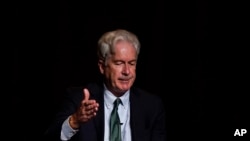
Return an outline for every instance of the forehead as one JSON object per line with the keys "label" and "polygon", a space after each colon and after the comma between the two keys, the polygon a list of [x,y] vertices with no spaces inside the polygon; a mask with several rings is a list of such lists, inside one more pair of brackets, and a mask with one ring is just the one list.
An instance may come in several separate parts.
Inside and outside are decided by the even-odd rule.
{"label": "forehead", "polygon": [[131,43],[127,41],[119,41],[115,43],[114,46],[114,53],[129,53],[136,52],[136,50],[132,43]]}
{"label": "forehead", "polygon": [[121,42],[117,42],[114,47],[113,53],[112,54],[112,58],[116,60],[136,60],[137,56],[137,53],[135,48],[132,43],[125,41],[119,41]]}

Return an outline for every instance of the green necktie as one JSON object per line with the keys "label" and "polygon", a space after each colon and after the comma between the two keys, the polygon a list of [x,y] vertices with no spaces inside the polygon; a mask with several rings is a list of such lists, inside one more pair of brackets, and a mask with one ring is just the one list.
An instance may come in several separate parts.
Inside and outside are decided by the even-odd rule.
{"label": "green necktie", "polygon": [[113,105],[114,103],[113,111],[112,109],[110,120],[110,141],[121,141],[121,128],[120,121],[118,113],[118,107],[121,102],[122,101],[118,98],[114,101]]}

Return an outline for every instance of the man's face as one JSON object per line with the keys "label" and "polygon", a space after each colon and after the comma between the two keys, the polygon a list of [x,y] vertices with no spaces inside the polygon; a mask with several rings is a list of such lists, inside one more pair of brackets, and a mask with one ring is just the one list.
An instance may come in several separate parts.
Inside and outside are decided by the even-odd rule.
{"label": "man's face", "polygon": [[136,77],[136,71],[137,55],[136,50],[131,43],[125,41],[121,41],[116,43],[115,47],[114,52],[111,56],[107,58],[107,64],[103,63],[99,63],[99,67],[101,72],[105,77],[106,84],[109,90],[118,96],[122,95],[125,92],[130,89],[130,88],[133,84]]}

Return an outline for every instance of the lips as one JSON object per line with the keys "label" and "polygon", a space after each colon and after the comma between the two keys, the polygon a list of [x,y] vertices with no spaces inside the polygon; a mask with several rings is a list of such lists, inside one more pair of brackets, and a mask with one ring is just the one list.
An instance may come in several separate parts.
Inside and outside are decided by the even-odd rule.
{"label": "lips", "polygon": [[129,81],[132,77],[128,78],[120,78],[117,80],[124,81]]}
{"label": "lips", "polygon": [[130,81],[128,80],[120,80],[121,83],[128,83]]}

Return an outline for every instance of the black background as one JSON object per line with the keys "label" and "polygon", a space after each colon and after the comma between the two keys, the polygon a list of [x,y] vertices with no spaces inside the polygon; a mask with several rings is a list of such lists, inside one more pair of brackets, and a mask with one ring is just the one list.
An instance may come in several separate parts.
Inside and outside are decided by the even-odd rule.
{"label": "black background", "polygon": [[[98,79],[98,73],[95,48],[98,39],[104,32],[119,28],[123,28],[131,31],[138,35],[142,47],[137,70],[137,78],[135,85],[145,89],[163,98],[167,113],[167,131],[169,140],[176,140],[180,138],[204,140],[210,138],[214,139],[218,137],[227,138],[233,138],[235,129],[247,128],[246,108],[247,98],[244,89],[246,84],[238,79],[246,76],[244,74],[246,65],[244,51],[240,52],[234,47],[241,46],[240,40],[246,38],[238,33],[238,28],[232,28],[231,13],[223,12],[222,7],[211,5],[206,0],[196,1],[196,9],[193,3],[169,2],[161,0],[137,2],[133,1],[115,1],[111,0],[105,1],[70,1],[62,0],[50,2],[15,2],[13,29],[13,44],[8,53],[8,63],[11,69],[10,83],[12,89],[8,89],[11,96],[11,101],[8,115],[11,125],[8,131],[8,138],[13,138],[21,140],[38,140],[52,121],[62,94],[65,88],[71,86],[79,86]],[[194,35],[194,27],[196,27],[196,35]],[[196,23],[193,21],[196,14]],[[239,29],[243,29],[240,25]]]}

